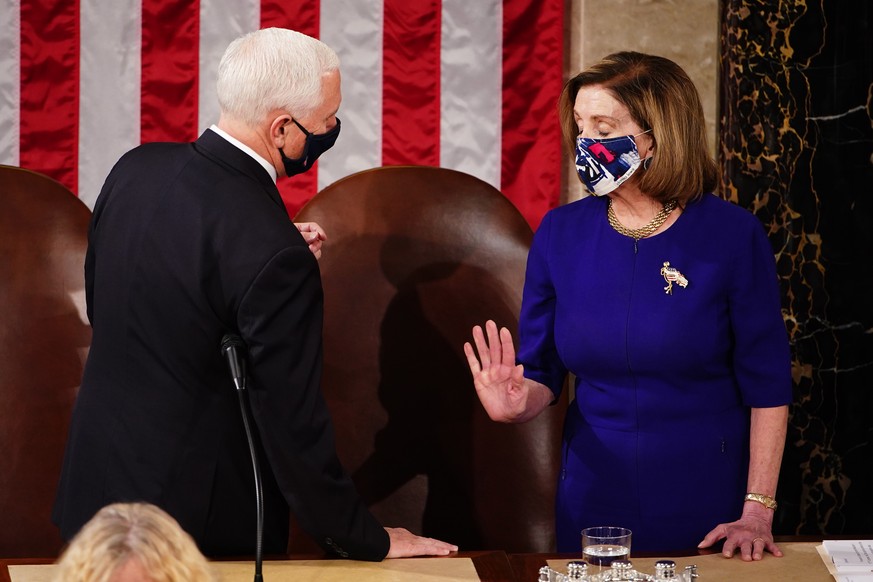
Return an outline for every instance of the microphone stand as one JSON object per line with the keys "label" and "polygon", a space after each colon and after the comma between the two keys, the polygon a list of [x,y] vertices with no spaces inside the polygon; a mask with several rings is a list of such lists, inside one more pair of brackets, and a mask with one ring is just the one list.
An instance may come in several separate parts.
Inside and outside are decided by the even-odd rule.
{"label": "microphone stand", "polygon": [[222,338],[221,347],[221,352],[227,358],[230,371],[236,389],[252,462],[255,486],[257,527],[256,536],[254,582],[263,582],[262,565],[263,529],[264,517],[263,488],[250,419],[251,416],[246,388],[246,370],[244,357],[240,357],[240,351],[246,347],[239,335],[227,334]]}

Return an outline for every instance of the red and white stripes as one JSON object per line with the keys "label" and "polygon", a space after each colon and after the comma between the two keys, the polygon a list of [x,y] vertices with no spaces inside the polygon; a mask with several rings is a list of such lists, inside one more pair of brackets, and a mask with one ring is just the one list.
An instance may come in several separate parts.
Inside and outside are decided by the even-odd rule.
{"label": "red and white stripes", "polygon": [[0,0],[0,163],[27,167],[59,179],[91,206],[112,164],[128,149],[147,141],[191,141],[219,117],[214,91],[218,60],[230,40],[257,27],[282,26],[321,38],[340,54],[343,79],[342,134],[335,147],[321,158],[316,169],[279,185],[292,214],[320,188],[354,172],[383,165],[404,164],[440,165],[470,173],[498,187],[519,208],[533,226],[559,200],[561,144],[555,105],[562,84],[563,0],[324,0],[309,2],[257,0]]}

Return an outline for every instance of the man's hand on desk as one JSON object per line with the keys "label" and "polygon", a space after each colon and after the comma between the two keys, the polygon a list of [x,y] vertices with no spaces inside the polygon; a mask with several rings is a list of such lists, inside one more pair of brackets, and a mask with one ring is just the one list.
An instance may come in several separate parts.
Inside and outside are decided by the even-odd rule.
{"label": "man's hand on desk", "polygon": [[402,528],[392,528],[386,527],[385,529],[389,536],[390,542],[390,547],[386,558],[397,558],[421,556],[445,556],[452,552],[458,551],[458,546],[430,538],[422,537],[413,534],[406,529]]}

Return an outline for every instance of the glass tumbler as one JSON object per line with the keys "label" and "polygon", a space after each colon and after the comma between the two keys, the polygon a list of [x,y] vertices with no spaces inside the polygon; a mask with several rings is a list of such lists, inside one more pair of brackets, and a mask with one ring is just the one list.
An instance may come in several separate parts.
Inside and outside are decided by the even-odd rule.
{"label": "glass tumbler", "polygon": [[598,526],[582,529],[582,548],[583,558],[591,567],[594,572],[598,572],[605,568],[609,568],[614,560],[619,559],[628,560],[630,556],[632,532],[628,528],[612,526]]}

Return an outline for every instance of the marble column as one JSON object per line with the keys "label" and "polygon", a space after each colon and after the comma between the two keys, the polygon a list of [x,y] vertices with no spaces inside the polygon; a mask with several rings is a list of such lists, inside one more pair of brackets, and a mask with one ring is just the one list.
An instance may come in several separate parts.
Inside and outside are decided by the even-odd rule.
{"label": "marble column", "polygon": [[774,528],[777,533],[873,535],[873,40],[873,2],[866,0],[722,0],[719,129],[718,155],[723,172],[723,194],[755,213],[766,227],[776,256],[783,300],[783,311],[792,347],[795,389],[778,495],[780,503]]}

